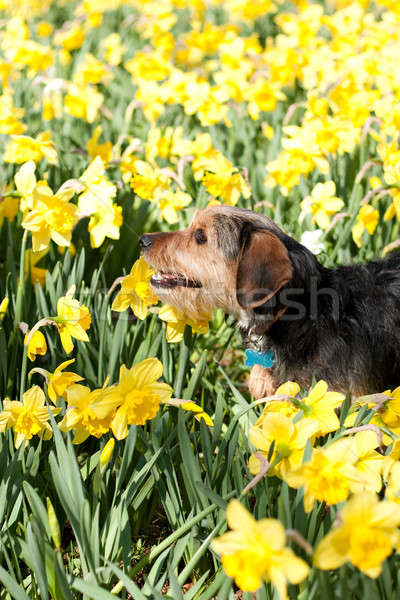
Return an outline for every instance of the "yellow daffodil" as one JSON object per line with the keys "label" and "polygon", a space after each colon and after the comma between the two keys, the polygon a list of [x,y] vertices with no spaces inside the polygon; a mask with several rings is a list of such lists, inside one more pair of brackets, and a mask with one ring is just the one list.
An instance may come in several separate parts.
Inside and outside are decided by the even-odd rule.
{"label": "yellow daffodil", "polygon": [[194,320],[190,318],[178,308],[167,305],[163,305],[159,312],[159,318],[167,323],[166,332],[166,337],[168,342],[180,342],[183,338],[185,327],[187,324],[191,327],[194,333],[206,334],[209,330],[209,322],[212,318],[199,315],[199,319]]}
{"label": "yellow daffodil", "polygon": [[94,160],[98,155],[104,161],[104,165],[108,165],[112,157],[112,143],[109,141],[105,142],[102,144],[98,144],[98,140],[102,132],[102,127],[99,125],[94,129],[93,134],[86,146],[88,152],[91,159]]}
{"label": "yellow daffodil", "polygon": [[32,209],[33,203],[33,192],[37,183],[35,173],[35,162],[31,160],[22,165],[15,175],[14,179],[17,190],[21,196],[21,209],[24,213],[28,209]]}
{"label": "yellow daffodil", "polygon": [[115,439],[111,437],[105,445],[100,455],[100,468],[103,469],[111,459],[114,451],[115,443]]}
{"label": "yellow daffodil", "polygon": [[321,379],[313,388],[308,395],[300,401],[300,405],[306,418],[316,421],[318,425],[317,435],[324,435],[338,429],[340,425],[339,420],[334,410],[341,405],[345,398],[343,394],[328,391],[328,384]]}
{"label": "yellow daffodil", "polygon": [[66,367],[75,362],[75,358],[70,360],[65,361],[58,366],[53,373],[47,372],[48,385],[47,389],[48,395],[51,401],[56,404],[59,397],[66,399],[66,391],[73,385],[84,378],[73,372],[63,371]]}
{"label": "yellow daffodil", "polygon": [[[389,471],[387,463],[385,466],[386,471],[385,474],[386,487],[385,490],[385,499],[389,500],[396,503],[400,506],[400,463],[397,459],[397,461],[392,463]],[[398,456],[399,450],[397,446],[396,453]],[[398,544],[397,549],[398,553],[400,548]]]}
{"label": "yellow daffodil", "polygon": [[7,310],[9,303],[9,299],[6,295],[0,303],[0,322],[3,320]]}
{"label": "yellow daffodil", "polygon": [[85,39],[85,32],[83,28],[79,22],[73,22],[65,25],[69,25],[69,27],[64,27],[57,31],[54,37],[54,41],[55,45],[63,47],[67,52],[79,49],[82,45]]}
{"label": "yellow daffodil", "polygon": [[354,241],[360,249],[362,245],[362,236],[365,230],[371,236],[375,231],[379,221],[379,211],[368,204],[366,204],[361,207],[355,224],[352,229],[352,236]]}
{"label": "yellow daffodil", "polygon": [[26,130],[26,125],[20,122],[20,119],[23,118],[25,112],[24,109],[20,109],[15,107],[11,96],[7,94],[0,95],[0,133],[5,134],[18,135],[23,134]]}
{"label": "yellow daffodil", "polygon": [[238,500],[230,500],[227,509],[227,522],[231,530],[212,542],[212,547],[222,558],[222,563],[227,574],[235,579],[236,584],[244,591],[254,592],[261,587],[263,581],[271,581],[277,589],[280,600],[287,600],[287,582],[295,584],[299,583],[307,577],[310,569],[305,561],[297,557],[291,549],[285,546],[286,540],[285,530],[280,521],[273,519],[263,519],[257,522]]}
{"label": "yellow daffodil", "polygon": [[307,196],[300,205],[304,213],[312,212],[313,216],[313,222],[317,223],[318,227],[324,230],[329,227],[331,217],[343,208],[344,202],[335,196],[336,188],[334,181],[329,181],[325,183],[318,183],[313,189],[310,196]]}
{"label": "yellow daffodil", "polygon": [[75,286],[72,286],[65,296],[58,299],[57,306],[57,315],[54,320],[56,322],[62,344],[64,349],[67,354],[71,353],[74,347],[72,338],[85,342],[89,341],[86,331],[90,326],[91,320],[89,309],[84,305],[80,305],[78,300],[73,298],[75,291]]}
{"label": "yellow daffodil", "polygon": [[312,510],[315,500],[324,501],[329,505],[338,503],[346,500],[355,485],[359,485],[360,475],[354,465],[357,458],[354,454],[349,453],[349,447],[345,440],[340,440],[325,447],[313,449],[311,457],[309,461],[286,472],[284,478],[288,485],[295,488],[304,488],[304,507],[307,513]]}
{"label": "yellow daffodil", "polygon": [[77,118],[82,119],[90,123],[94,122],[98,114],[98,112],[104,101],[104,96],[99,92],[95,86],[91,85],[78,85],[71,83],[68,88],[68,92],[64,99],[64,107],[66,112]]}
{"label": "yellow daffodil", "polygon": [[[41,331],[37,329],[30,338],[27,349],[27,355],[30,360],[33,361],[36,359],[36,355],[45,355],[47,351],[47,346],[46,339]],[[24,344],[26,346],[29,335],[28,331],[24,339]]]}
{"label": "yellow daffodil", "polygon": [[102,42],[102,46],[105,50],[105,57],[107,62],[111,65],[115,66],[121,63],[122,58],[125,48],[121,43],[121,36],[117,33],[110,33]]}
{"label": "yellow daffodil", "polygon": [[199,405],[192,401],[191,401],[172,398],[162,403],[165,404],[178,407],[186,411],[194,412],[194,418],[199,421],[203,420],[207,426],[213,426],[213,420]]}
{"label": "yellow daffodil", "polygon": [[46,182],[39,182],[35,187],[33,191],[33,197],[32,208],[25,216],[21,225],[27,230],[32,232],[32,246],[33,252],[38,252],[47,248],[51,239],[57,244],[61,246],[68,246],[71,240],[72,230],[77,221],[77,207],[69,202],[75,192],[72,188],[66,188],[54,194]]}
{"label": "yellow daffodil", "polygon": [[88,387],[78,384],[74,384],[66,389],[66,398],[68,406],[64,417],[59,425],[60,431],[67,431],[74,430],[75,434],[73,440],[73,444],[79,444],[85,441],[90,435],[99,438],[109,430],[115,412],[116,402],[115,388],[104,388],[91,391]]}
{"label": "yellow daffodil", "polygon": [[24,163],[32,160],[37,164],[44,156],[51,165],[57,165],[58,161],[57,152],[54,144],[51,138],[51,131],[44,131],[35,138],[21,135],[19,136],[13,136],[11,140],[8,143],[3,158],[5,162],[14,163]]}
{"label": "yellow daffodil", "polygon": [[392,447],[389,453],[384,456],[383,460],[382,475],[385,481],[389,479],[391,471],[398,462],[400,465],[400,439],[398,438],[393,441]]}
{"label": "yellow daffodil", "polygon": [[121,313],[130,306],[136,317],[143,319],[148,315],[148,307],[158,303],[158,299],[150,287],[150,280],[155,271],[148,265],[142,256],[133,265],[129,275],[122,278],[121,284],[121,288],[114,300],[111,309]]}
{"label": "yellow daffodil", "polygon": [[119,406],[111,424],[111,428],[115,437],[120,440],[126,438],[128,434],[128,428],[130,424],[143,425],[148,421],[154,418],[159,410],[160,403],[164,402],[170,398],[172,394],[172,389],[169,385],[158,381],[162,375],[163,369],[162,364],[158,359],[150,358],[141,362],[129,369],[124,365],[121,366],[120,371],[119,382],[115,389]]}
{"label": "yellow daffodil", "polygon": [[178,212],[190,204],[192,200],[191,196],[188,194],[178,190],[174,192],[172,191],[167,191],[162,194],[159,200],[159,204],[161,215],[169,224],[174,224],[179,222]]}
{"label": "yellow daffodil", "polygon": [[392,390],[386,390],[383,394],[389,398],[384,404],[382,408],[379,412],[379,415],[385,425],[392,429],[400,429],[400,386]]}
{"label": "yellow daffodil", "polygon": [[13,196],[7,196],[7,193],[11,191],[12,187],[11,185],[6,185],[2,192],[4,197],[0,197],[0,228],[3,223],[5,218],[10,222],[14,221],[20,207],[20,198]]}
{"label": "yellow daffodil", "polygon": [[[305,419],[294,425],[290,418],[278,412],[263,414],[250,429],[249,434],[250,441],[256,449],[267,457],[272,443],[274,443],[274,449],[270,461],[272,464],[278,456],[280,461],[268,472],[268,476],[277,475],[283,479],[286,473],[301,464],[307,440],[313,436],[318,428],[318,424],[311,420]],[[249,461],[249,468],[251,473],[256,474],[260,471],[260,464],[256,456],[252,455]]]}
{"label": "yellow daffodil", "polygon": [[53,25],[50,23],[46,21],[42,21],[37,24],[37,34],[41,37],[49,37],[51,34],[53,30]]}
{"label": "yellow daffodil", "polygon": [[82,175],[79,180],[83,185],[85,189],[79,197],[78,204],[79,212],[82,217],[86,216],[90,217],[88,228],[90,234],[91,246],[97,249],[104,241],[105,237],[113,239],[119,239],[119,231],[122,224],[122,208],[111,201],[116,194],[116,186],[109,181],[105,176],[105,165],[100,155],[96,157]]}
{"label": "yellow daffodil", "polygon": [[323,539],[317,547],[314,557],[314,563],[318,568],[329,570],[338,568],[346,562],[350,562],[371,578],[378,577],[382,569],[382,562],[393,552],[393,547],[399,543],[400,505],[387,500],[380,501],[376,494],[364,492],[351,498],[341,513],[337,524]]}
{"label": "yellow daffodil", "polygon": [[130,184],[134,192],[143,199],[154,201],[164,192],[167,191],[169,186],[167,177],[161,173],[158,168],[154,168],[145,161],[135,160],[133,166],[132,176]]}
{"label": "yellow daffodil", "polygon": [[286,99],[285,95],[280,91],[279,87],[280,87],[279,83],[272,83],[267,79],[263,77],[258,77],[256,81],[247,87],[245,94],[245,99],[248,100],[248,110],[249,114],[253,120],[258,120],[261,111],[271,111],[275,110],[278,101]]}
{"label": "yellow daffodil", "polygon": [[197,161],[196,165],[196,178],[201,176],[201,180],[207,191],[216,198],[220,198],[227,204],[232,205],[236,205],[241,195],[245,198],[249,198],[251,193],[250,189],[243,177],[235,167],[219,152],[215,152],[210,158],[203,161]]}
{"label": "yellow daffodil", "polygon": [[33,386],[23,394],[22,402],[6,400],[3,403],[3,412],[0,413],[0,430],[4,430],[13,427],[14,431],[14,439],[15,447],[19,448],[23,442],[27,442],[35,435],[39,435],[43,434],[44,439],[49,439],[52,435],[52,429],[48,422],[50,409],[55,416],[62,410],[53,407],[49,409],[45,404],[45,396],[43,390],[37,386]]}
{"label": "yellow daffodil", "polygon": [[358,432],[354,435],[340,440],[341,451],[347,454],[349,463],[352,463],[359,474],[358,482],[352,482],[351,489],[354,494],[365,490],[379,493],[382,486],[382,472],[384,465],[384,456],[375,450],[379,445],[378,437],[376,431],[366,430]]}
{"label": "yellow daffodil", "polygon": [[97,84],[101,83],[105,84],[111,80],[113,76],[111,70],[92,54],[90,53],[86,53],[75,71],[73,79],[76,84],[81,86],[85,86],[89,84]]}
{"label": "yellow daffodil", "polygon": [[38,282],[42,288],[46,277],[47,269],[43,268],[37,266],[37,264],[48,252],[48,247],[43,250],[38,252],[33,252],[31,248],[27,250],[25,256],[25,278],[30,278],[30,279],[34,288]]}

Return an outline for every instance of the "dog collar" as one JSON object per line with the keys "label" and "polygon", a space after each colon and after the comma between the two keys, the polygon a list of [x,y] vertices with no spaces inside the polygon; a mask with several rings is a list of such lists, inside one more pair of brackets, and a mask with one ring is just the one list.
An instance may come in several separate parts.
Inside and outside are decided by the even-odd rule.
{"label": "dog collar", "polygon": [[258,352],[254,350],[250,349],[246,349],[245,352],[246,359],[245,362],[245,366],[250,367],[255,365],[259,365],[265,368],[270,368],[274,365],[275,361],[275,353],[272,351],[262,352]]}

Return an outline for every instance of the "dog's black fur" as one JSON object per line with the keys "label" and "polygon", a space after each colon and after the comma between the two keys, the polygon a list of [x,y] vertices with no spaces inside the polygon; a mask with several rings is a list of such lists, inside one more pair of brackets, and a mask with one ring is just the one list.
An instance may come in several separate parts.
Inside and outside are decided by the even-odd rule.
{"label": "dog's black fur", "polygon": [[[355,394],[381,392],[400,386],[400,252],[364,265],[341,266],[335,269],[324,268],[309,250],[287,235],[268,219],[246,219],[250,211],[240,211],[241,229],[236,241],[238,248],[255,231],[266,228],[276,235],[286,247],[293,270],[292,279],[266,304],[253,309],[251,319],[241,325],[248,344],[261,351],[271,350],[275,352],[276,362],[271,371],[277,383],[292,380],[304,385],[310,385],[312,377],[325,380],[332,389],[351,392]],[[229,252],[232,256],[232,247],[235,243],[235,226],[226,224],[231,219],[225,215],[225,229],[230,232]],[[287,307],[285,313],[273,323],[274,318],[283,307]],[[231,218],[238,224],[237,208]],[[220,217],[218,228],[223,224]]]}

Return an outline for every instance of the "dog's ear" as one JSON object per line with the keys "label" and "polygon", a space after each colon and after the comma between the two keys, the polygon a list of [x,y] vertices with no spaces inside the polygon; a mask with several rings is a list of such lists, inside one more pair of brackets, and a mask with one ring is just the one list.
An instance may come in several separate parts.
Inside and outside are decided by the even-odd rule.
{"label": "dog's ear", "polygon": [[243,308],[256,308],[267,302],[287,283],[291,280],[293,271],[286,247],[275,234],[268,230],[244,231],[242,246],[238,259],[236,294],[238,302]]}

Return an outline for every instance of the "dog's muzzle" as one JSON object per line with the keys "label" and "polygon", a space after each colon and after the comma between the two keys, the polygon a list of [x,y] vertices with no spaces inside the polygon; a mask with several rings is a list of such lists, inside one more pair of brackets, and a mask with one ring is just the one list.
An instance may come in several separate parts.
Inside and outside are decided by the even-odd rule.
{"label": "dog's muzzle", "polygon": [[174,273],[166,273],[161,271],[152,276],[150,282],[153,287],[170,288],[180,287],[195,288],[200,288],[203,286],[198,282],[187,278],[182,275]]}

